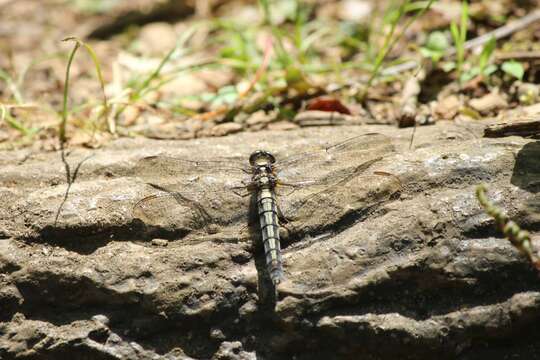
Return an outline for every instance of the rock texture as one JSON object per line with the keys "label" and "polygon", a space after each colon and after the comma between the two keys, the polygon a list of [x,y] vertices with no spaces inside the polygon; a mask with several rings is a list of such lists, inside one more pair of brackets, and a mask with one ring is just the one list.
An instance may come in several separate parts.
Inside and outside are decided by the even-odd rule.
{"label": "rock texture", "polygon": [[[540,218],[540,142],[516,137],[481,139],[482,127],[441,122],[434,126],[418,128],[413,143],[409,149],[411,130],[379,126],[334,127],[238,134],[222,138],[183,141],[119,140],[100,150],[73,149],[62,162],[60,153],[3,152],[0,156],[0,359],[428,359],[539,358],[538,323],[540,319],[540,278],[523,257],[494,229],[492,220],[480,209],[473,192],[477,183],[487,182],[492,200],[539,240]],[[392,143],[392,150],[378,148],[380,160],[367,164],[362,172],[331,190],[311,196],[303,207],[295,207],[283,241],[286,280],[279,285],[277,299],[267,292],[256,233],[246,231],[248,221],[234,216],[246,202],[226,203],[227,197],[216,194],[219,203],[215,210],[224,219],[234,219],[210,230],[187,226],[181,231],[161,231],[162,238],[153,237],[133,214],[133,204],[153,191],[146,183],[153,172],[137,161],[145,156],[163,153],[191,158],[210,159],[216,156],[248,156],[255,148],[267,148],[280,156],[319,147],[372,131],[386,135]],[[230,175],[216,171],[215,179],[225,185]]]}

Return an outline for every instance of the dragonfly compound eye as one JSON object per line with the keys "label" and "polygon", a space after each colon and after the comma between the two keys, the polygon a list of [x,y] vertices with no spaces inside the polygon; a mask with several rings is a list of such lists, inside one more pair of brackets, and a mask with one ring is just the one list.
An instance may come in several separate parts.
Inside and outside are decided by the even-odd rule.
{"label": "dragonfly compound eye", "polygon": [[252,166],[258,166],[271,164],[275,163],[275,158],[270,152],[262,150],[257,150],[250,155],[249,161]]}

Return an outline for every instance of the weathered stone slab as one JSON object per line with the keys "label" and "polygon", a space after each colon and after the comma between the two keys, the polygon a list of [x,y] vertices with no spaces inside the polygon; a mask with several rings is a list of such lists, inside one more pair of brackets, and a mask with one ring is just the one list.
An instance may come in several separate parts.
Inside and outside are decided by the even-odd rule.
{"label": "weathered stone slab", "polygon": [[[475,186],[482,181],[489,185],[491,199],[538,239],[539,235],[540,146],[538,141],[514,137],[491,139],[481,138],[483,127],[441,122],[434,126],[418,128],[411,148],[411,130],[379,126],[336,127],[235,134],[229,137],[183,141],[120,139],[99,150],[75,149],[65,158],[74,181],[68,187],[65,166],[58,153],[1,152],[0,157],[0,308],[0,358],[36,358],[83,357],[111,359],[241,359],[264,358],[332,359],[353,358],[380,359],[410,358],[475,359],[492,354],[539,354],[540,344],[533,331],[540,318],[540,283],[536,272],[508,241],[500,237],[474,197]],[[196,160],[215,160],[222,157],[246,158],[257,147],[273,151],[278,159],[335,144],[354,136],[376,132],[388,140],[340,163],[309,168],[313,178],[343,174],[352,168],[358,171],[338,184],[302,189],[282,196],[283,211],[289,220],[283,232],[285,281],[279,285],[275,310],[268,306],[257,269],[263,269],[256,234],[248,220],[249,199],[227,194],[195,194],[195,189],[225,189],[238,179],[230,172],[217,170],[210,178],[200,168],[184,174],[168,174],[139,159],[161,153]],[[194,212],[180,212],[159,229],[167,246],[158,246],[142,220],[134,218],[133,207],[140,199],[157,191],[148,182],[170,185],[187,184],[186,191],[208,207],[208,213],[222,221],[215,227],[196,226]]]}

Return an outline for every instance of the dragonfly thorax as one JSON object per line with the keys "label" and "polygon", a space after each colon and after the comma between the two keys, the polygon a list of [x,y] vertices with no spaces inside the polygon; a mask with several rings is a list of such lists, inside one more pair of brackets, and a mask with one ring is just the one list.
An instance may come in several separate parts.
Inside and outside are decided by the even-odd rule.
{"label": "dragonfly thorax", "polygon": [[275,161],[275,158],[270,152],[262,150],[257,150],[251,154],[249,160],[252,167],[253,176],[252,177],[252,182],[257,188],[270,187],[274,187],[276,183],[276,179],[274,175],[274,170],[273,165]]}
{"label": "dragonfly thorax", "polygon": [[275,158],[270,152],[263,150],[257,150],[250,155],[249,161],[251,166],[256,167],[265,166],[269,166],[275,163]]}

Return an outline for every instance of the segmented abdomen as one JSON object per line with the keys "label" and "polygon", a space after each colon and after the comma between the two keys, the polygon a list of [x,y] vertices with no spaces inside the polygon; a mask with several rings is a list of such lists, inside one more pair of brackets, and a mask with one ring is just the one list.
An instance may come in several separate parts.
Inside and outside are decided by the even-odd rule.
{"label": "segmented abdomen", "polygon": [[274,192],[269,188],[260,188],[257,197],[258,212],[259,216],[267,268],[273,283],[278,284],[283,276],[281,252],[279,234],[279,226],[277,210],[277,205]]}

